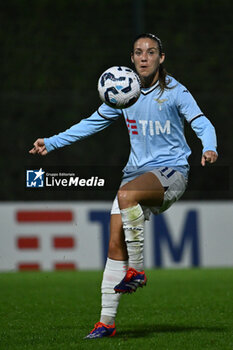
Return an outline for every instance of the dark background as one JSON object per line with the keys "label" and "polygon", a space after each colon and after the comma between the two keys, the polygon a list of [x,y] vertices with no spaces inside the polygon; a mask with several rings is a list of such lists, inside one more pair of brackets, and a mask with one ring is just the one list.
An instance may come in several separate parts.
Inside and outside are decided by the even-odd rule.
{"label": "dark background", "polygon": [[163,2],[155,0],[75,0],[9,0],[0,6],[0,43],[1,47],[0,64],[1,131],[0,188],[0,200],[109,199],[113,198],[115,189],[94,192],[68,191],[42,191],[25,189],[25,169],[35,169],[53,166],[62,171],[67,167],[98,169],[104,167],[107,175],[112,179],[117,188],[121,175],[121,169],[126,163],[129,152],[129,145],[127,131],[123,120],[118,121],[102,132],[71,146],[55,151],[44,157],[28,155],[28,151],[37,137],[48,137],[64,130],[88,116],[98,108],[100,102],[97,91],[97,82],[101,73],[110,66],[117,65],[130,66],[130,54],[132,41],[137,34],[144,31],[151,32],[159,36],[163,43],[166,55],[165,67],[177,79],[188,87],[203,111],[217,128],[219,160],[216,164],[206,169],[200,168],[201,145],[190,127],[186,124],[186,137],[193,152],[190,158],[191,170],[189,187],[183,199],[233,199],[232,178],[232,157],[233,145],[232,141],[233,119],[232,105],[233,79],[232,61],[233,31],[232,22],[233,0],[167,0]]}

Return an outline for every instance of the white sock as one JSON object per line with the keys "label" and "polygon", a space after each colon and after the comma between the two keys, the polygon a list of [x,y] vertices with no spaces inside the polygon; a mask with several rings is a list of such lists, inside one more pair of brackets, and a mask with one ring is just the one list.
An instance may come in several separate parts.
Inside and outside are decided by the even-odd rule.
{"label": "white sock", "polygon": [[122,218],[123,226],[129,259],[129,267],[133,267],[138,271],[143,271],[144,260],[143,257],[144,235],[144,224],[145,220],[142,208],[139,203],[138,205],[121,210],[121,214]]}
{"label": "white sock", "polygon": [[123,261],[113,260],[108,257],[106,263],[101,287],[102,297],[102,306],[100,322],[107,324],[112,324],[114,323],[120,298],[121,294],[115,294],[114,288],[125,276],[128,265],[128,261]]}

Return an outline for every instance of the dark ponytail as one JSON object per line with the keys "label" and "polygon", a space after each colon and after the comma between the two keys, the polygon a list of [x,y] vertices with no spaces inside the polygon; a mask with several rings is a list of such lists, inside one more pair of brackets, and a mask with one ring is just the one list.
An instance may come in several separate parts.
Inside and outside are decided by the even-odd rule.
{"label": "dark ponytail", "polygon": [[160,95],[164,92],[165,89],[170,89],[173,87],[169,87],[169,85],[171,81],[171,80],[168,76],[168,74],[166,70],[163,66],[162,63],[159,67],[159,80],[160,92],[161,90]]}

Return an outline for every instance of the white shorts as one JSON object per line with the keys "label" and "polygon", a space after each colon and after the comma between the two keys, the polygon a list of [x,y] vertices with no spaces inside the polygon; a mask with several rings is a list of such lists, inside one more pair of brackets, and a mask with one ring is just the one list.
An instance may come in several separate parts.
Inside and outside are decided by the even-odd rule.
{"label": "white shorts", "polygon": [[[149,220],[150,214],[152,213],[156,215],[160,214],[166,210],[175,202],[181,197],[185,190],[187,185],[187,181],[183,175],[180,172],[168,167],[159,167],[161,168],[156,168],[151,171],[159,180],[164,188],[164,197],[163,204],[159,207],[150,207],[142,206],[144,214],[146,220]],[[112,205],[111,214],[120,214],[120,210],[119,208],[117,195],[114,200]],[[120,186],[121,187],[129,181],[123,180]]]}

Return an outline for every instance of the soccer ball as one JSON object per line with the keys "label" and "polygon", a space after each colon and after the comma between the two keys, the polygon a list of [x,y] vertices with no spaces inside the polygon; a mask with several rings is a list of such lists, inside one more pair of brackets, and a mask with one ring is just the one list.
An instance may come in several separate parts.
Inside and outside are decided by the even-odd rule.
{"label": "soccer ball", "polygon": [[99,95],[102,101],[108,105],[114,108],[124,109],[129,107],[133,105],[138,99],[140,95],[140,80],[137,74],[131,69],[126,67],[120,66],[115,66],[106,70],[100,77],[98,83],[98,89]]}

